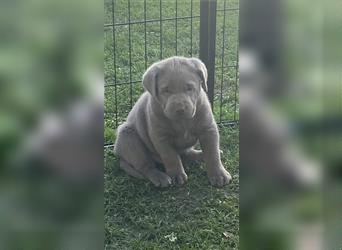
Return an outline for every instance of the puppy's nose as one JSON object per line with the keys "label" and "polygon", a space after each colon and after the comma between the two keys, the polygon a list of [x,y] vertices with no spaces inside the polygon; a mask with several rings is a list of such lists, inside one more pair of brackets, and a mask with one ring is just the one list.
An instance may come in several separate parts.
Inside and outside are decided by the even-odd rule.
{"label": "puppy's nose", "polygon": [[186,112],[185,111],[184,107],[181,107],[177,109],[176,112],[177,115],[182,115]]}

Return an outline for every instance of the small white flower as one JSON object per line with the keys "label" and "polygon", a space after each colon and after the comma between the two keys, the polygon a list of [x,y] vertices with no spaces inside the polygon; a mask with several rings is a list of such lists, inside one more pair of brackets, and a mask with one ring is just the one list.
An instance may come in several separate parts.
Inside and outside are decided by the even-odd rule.
{"label": "small white flower", "polygon": [[177,239],[176,235],[172,232],[171,234],[164,236],[164,238],[165,238],[172,242],[175,242]]}

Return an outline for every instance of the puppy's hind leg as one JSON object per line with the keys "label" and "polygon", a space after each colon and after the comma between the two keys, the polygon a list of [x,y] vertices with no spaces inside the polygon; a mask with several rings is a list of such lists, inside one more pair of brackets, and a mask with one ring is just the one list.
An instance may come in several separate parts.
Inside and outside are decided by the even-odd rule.
{"label": "puppy's hind leg", "polygon": [[123,159],[120,159],[120,168],[122,169],[128,174],[134,177],[142,179],[145,177],[142,174],[137,171],[129,164]]}
{"label": "puppy's hind leg", "polygon": [[189,148],[185,150],[181,155],[187,159],[191,161],[202,161],[203,159],[203,154],[202,150],[198,150],[191,148]]}
{"label": "puppy's hind leg", "polygon": [[148,179],[156,186],[165,187],[171,185],[171,178],[166,174],[158,170],[148,150],[144,144],[141,140],[135,129],[126,123],[118,127],[118,134],[114,150],[116,154],[120,157],[120,167],[125,170],[128,174],[139,178],[144,177]]}
{"label": "puppy's hind leg", "polygon": [[[203,155],[203,151],[201,150],[197,150],[193,148],[189,148],[183,151],[181,155],[182,156],[186,158],[184,159],[187,159],[191,161],[202,161],[204,160]],[[223,151],[221,150],[219,150],[221,155],[223,154]]]}

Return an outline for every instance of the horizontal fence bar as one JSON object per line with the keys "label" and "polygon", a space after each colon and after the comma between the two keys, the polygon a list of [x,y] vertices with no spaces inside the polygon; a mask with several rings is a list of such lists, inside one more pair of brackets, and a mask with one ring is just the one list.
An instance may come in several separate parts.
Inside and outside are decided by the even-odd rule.
{"label": "horizontal fence bar", "polygon": [[188,16],[173,18],[155,19],[144,20],[134,21],[120,23],[110,24],[105,24],[104,27],[122,26],[129,25],[137,24],[141,24],[155,22],[173,21],[178,20],[182,20],[198,18],[201,16],[197,15],[195,16]]}
{"label": "horizontal fence bar", "polygon": [[[224,66],[223,69],[228,68],[235,68],[238,66],[236,65],[226,65],[228,66]],[[216,66],[216,69],[220,69],[223,67],[219,66]]]}
{"label": "horizontal fence bar", "polygon": [[239,8],[227,8],[225,9],[218,9],[215,11],[219,12],[234,11],[239,11]]}
{"label": "horizontal fence bar", "polygon": [[221,127],[231,126],[235,126],[239,125],[239,120],[235,120],[229,121],[222,120],[222,121],[217,123],[218,126]]}
{"label": "horizontal fence bar", "polygon": [[113,82],[105,84],[104,86],[106,87],[110,87],[122,85],[130,85],[132,83],[140,83],[143,81],[141,80],[136,80],[138,81],[133,81],[123,82],[113,83]]}

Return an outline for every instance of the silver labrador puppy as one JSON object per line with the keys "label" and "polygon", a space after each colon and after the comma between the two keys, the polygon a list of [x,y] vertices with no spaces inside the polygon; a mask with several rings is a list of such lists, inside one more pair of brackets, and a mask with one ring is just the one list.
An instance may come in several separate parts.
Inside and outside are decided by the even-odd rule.
{"label": "silver labrador puppy", "polygon": [[[206,93],[207,87],[207,71],[205,66],[198,58],[172,57],[153,64],[148,68],[143,77],[143,84],[146,90],[139,99],[129,114],[126,122],[119,126],[114,151],[120,158],[120,167],[132,176],[149,179],[156,186],[166,187],[173,183],[182,185],[188,180],[182,164],[181,155],[195,160],[204,159],[207,166],[207,173],[211,184],[220,187],[229,183],[231,177],[221,163],[219,145],[219,134]],[[164,164],[166,174],[156,168],[156,162]],[[192,148],[199,141],[203,152]]]}

